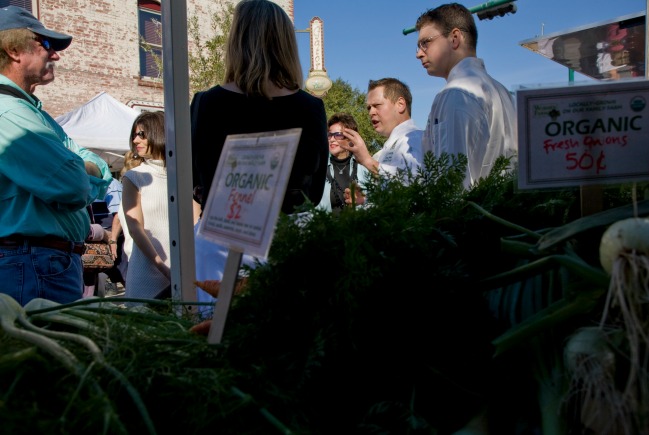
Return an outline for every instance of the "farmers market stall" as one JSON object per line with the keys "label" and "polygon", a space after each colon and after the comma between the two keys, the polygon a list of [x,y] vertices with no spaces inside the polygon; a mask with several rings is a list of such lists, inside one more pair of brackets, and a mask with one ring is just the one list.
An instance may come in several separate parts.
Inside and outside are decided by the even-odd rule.
{"label": "farmers market stall", "polygon": [[133,122],[140,112],[121,103],[109,94],[102,91],[83,105],[55,119],[63,128],[68,135],[78,144],[96,153],[108,163],[112,172],[119,172],[123,166],[123,154],[129,150],[130,134]]}

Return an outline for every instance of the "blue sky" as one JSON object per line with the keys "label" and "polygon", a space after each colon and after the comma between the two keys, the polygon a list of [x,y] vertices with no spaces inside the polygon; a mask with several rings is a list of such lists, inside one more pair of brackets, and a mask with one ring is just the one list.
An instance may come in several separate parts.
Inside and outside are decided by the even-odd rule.
{"label": "blue sky", "polygon": [[[403,29],[412,27],[420,13],[446,2],[419,0],[294,0],[295,29],[307,29],[313,16],[322,18],[324,28],[324,53],[325,67],[331,79],[341,78],[364,93],[369,80],[390,76],[398,78],[409,85],[413,96],[413,118],[420,128],[424,128],[433,98],[446,82],[442,79],[428,76],[415,55],[417,32],[403,36]],[[478,57],[484,59],[488,72],[512,91],[522,85],[559,85],[568,83],[569,73],[567,68],[521,46],[521,41],[595,23],[646,10],[648,0],[516,0],[517,13],[477,22],[479,36],[478,45]],[[302,64],[306,76],[310,68],[309,33],[297,33]],[[487,1],[458,1],[469,8],[482,4]],[[576,83],[592,80],[576,72],[574,76]]]}

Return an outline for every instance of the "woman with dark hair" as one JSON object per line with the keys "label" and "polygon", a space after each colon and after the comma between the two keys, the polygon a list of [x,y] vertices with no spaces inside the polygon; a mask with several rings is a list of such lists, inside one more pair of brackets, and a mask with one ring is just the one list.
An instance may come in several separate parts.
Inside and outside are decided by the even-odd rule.
{"label": "woman with dark hair", "polygon": [[154,298],[170,285],[170,247],[165,147],[164,112],[143,112],[134,121],[130,136],[133,151],[141,161],[140,165],[126,172],[122,179],[123,186],[122,201],[127,229],[133,241],[132,253],[129,259],[126,281],[125,297]]}
{"label": "woman with dark hair", "polygon": [[328,119],[328,135],[330,156],[326,176],[326,180],[324,193],[318,208],[338,214],[346,207],[344,192],[346,188],[350,188],[352,183],[365,182],[369,175],[369,171],[363,166],[359,164],[351,152],[341,147],[341,144],[351,145],[350,139],[343,134],[343,129],[348,129],[358,132],[358,126],[354,117],[347,113],[336,113]]}

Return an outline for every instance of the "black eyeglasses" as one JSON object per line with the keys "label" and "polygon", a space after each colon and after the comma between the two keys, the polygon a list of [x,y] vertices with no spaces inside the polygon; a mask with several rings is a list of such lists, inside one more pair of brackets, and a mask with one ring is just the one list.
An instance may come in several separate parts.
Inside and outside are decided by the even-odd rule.
{"label": "black eyeglasses", "polygon": [[144,131],[141,130],[137,132],[136,131],[135,136],[136,136],[143,140],[146,139],[146,135]]}
{"label": "black eyeglasses", "polygon": [[52,46],[49,40],[45,38],[41,37],[32,38],[39,43],[44,49],[48,51],[52,49]]}
{"label": "black eyeglasses", "polygon": [[329,132],[327,135],[328,139],[335,138],[333,139],[339,140],[344,139],[346,138],[342,132]]}

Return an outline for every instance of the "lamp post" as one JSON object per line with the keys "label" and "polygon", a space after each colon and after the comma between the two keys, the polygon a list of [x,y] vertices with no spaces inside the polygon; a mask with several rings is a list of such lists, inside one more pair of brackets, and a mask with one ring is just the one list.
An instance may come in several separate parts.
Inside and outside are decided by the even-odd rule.
{"label": "lamp post", "polygon": [[298,32],[310,33],[310,52],[311,56],[310,69],[305,85],[307,91],[313,95],[322,98],[332,86],[332,80],[328,77],[324,63],[323,21],[318,17],[313,17],[310,22],[310,28],[303,30],[295,30]]}

